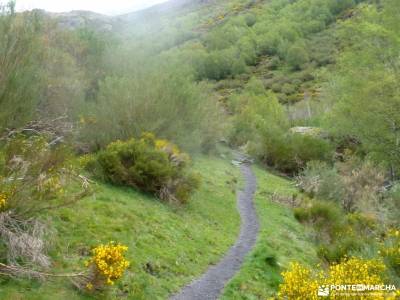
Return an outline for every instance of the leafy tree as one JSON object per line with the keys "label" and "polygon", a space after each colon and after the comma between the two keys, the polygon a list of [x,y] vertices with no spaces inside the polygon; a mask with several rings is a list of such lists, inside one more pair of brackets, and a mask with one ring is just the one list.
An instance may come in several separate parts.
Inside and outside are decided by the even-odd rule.
{"label": "leafy tree", "polygon": [[288,50],[286,54],[286,60],[288,64],[293,68],[291,69],[297,70],[301,69],[309,60],[309,58],[308,53],[304,44],[302,43],[298,42],[294,44],[288,49]]}
{"label": "leafy tree", "polygon": [[366,6],[357,18],[348,22],[343,33],[351,42],[342,56],[339,63],[339,70],[331,79],[328,91],[328,98],[333,104],[333,108],[328,118],[327,125],[340,135],[351,136],[359,140],[369,155],[380,161],[384,161],[394,169],[400,170],[400,91],[398,83],[400,79],[400,66],[398,58],[400,54],[400,40],[398,18],[400,11],[397,1],[388,0],[383,2],[383,10],[379,11],[372,6]]}
{"label": "leafy tree", "polygon": [[41,22],[40,17],[37,13],[16,14],[14,10],[14,3],[10,2],[8,5],[0,8],[0,131],[5,128],[12,128],[23,124],[31,119],[35,113],[35,109],[40,100],[42,84],[42,77],[40,71],[40,59],[42,55],[40,33]]}
{"label": "leafy tree", "polygon": [[116,70],[114,75],[110,75],[100,82],[99,93],[95,102],[88,103],[86,110],[81,119],[82,126],[80,140],[96,148],[100,148],[117,139],[125,140],[134,137],[138,137],[144,132],[152,132],[163,138],[171,140],[188,150],[198,150],[203,146],[213,144],[218,133],[217,117],[218,109],[217,103],[207,95],[203,86],[194,84],[190,75],[187,71],[176,66],[164,65],[159,62],[155,62],[154,66],[150,64],[146,66],[134,65],[132,70]]}

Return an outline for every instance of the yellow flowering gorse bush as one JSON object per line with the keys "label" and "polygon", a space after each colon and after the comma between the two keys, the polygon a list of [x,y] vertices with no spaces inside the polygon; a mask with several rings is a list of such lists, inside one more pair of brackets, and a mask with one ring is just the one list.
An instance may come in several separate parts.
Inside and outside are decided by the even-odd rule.
{"label": "yellow flowering gorse bush", "polygon": [[[306,299],[312,300],[319,299],[317,293],[319,286],[344,285],[355,285],[359,284],[372,285],[382,285],[383,281],[382,277],[385,270],[385,266],[380,260],[365,260],[357,258],[351,258],[338,264],[332,264],[326,272],[322,271],[312,272],[310,268],[303,266],[298,263],[292,263],[288,271],[282,272],[283,282],[280,286],[278,295],[279,299],[301,300]],[[349,296],[344,295],[335,290],[331,290],[329,299],[396,299],[384,297],[390,295],[368,294],[368,293],[356,295],[349,294]]]}
{"label": "yellow flowering gorse bush", "polygon": [[[324,280],[326,285],[355,285],[359,284],[372,285],[383,285],[382,275],[385,270],[385,265],[381,261],[375,260],[364,260],[357,258],[352,258],[339,264],[330,265],[328,277]],[[336,291],[331,291],[331,299],[385,299],[384,295],[380,295],[374,294],[373,296],[366,294],[357,296],[357,298],[353,295],[346,296],[341,294],[339,296]]]}
{"label": "yellow flowering gorse bush", "polygon": [[103,245],[98,246],[92,250],[92,257],[86,262],[86,266],[91,268],[93,275],[91,279],[86,286],[89,290],[93,289],[94,287],[98,288],[105,284],[108,285],[114,285],[114,282],[122,277],[124,273],[130,264],[128,260],[124,257],[125,252],[128,251],[128,247],[114,242],[110,242],[110,243]]}
{"label": "yellow flowering gorse bush", "polygon": [[317,278],[315,278],[310,269],[299,264],[296,262],[291,264],[289,270],[282,273],[284,283],[280,285],[280,289],[278,294],[279,298],[296,299],[307,299],[314,300],[318,299],[316,292],[319,286]]}
{"label": "yellow flowering gorse bush", "polygon": [[162,139],[158,139],[156,140],[155,141],[155,145],[156,149],[165,151],[165,150],[169,151],[174,155],[179,155],[180,153],[180,152],[179,148],[175,145],[166,140]]}

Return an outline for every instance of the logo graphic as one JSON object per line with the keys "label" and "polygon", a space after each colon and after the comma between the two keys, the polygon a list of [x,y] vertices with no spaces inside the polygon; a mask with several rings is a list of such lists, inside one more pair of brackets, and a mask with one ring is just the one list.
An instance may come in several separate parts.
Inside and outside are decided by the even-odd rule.
{"label": "logo graphic", "polygon": [[355,288],[356,291],[360,291],[361,292],[365,290],[366,288],[364,284],[357,284]]}
{"label": "logo graphic", "polygon": [[324,297],[329,296],[330,292],[330,290],[328,285],[322,285],[320,286],[319,286],[317,295],[320,296]]}

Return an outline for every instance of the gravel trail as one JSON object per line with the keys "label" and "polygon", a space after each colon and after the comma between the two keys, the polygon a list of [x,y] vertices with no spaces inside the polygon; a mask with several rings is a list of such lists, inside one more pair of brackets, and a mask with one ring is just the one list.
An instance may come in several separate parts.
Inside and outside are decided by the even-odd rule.
{"label": "gravel trail", "polygon": [[253,202],[254,194],[257,187],[256,178],[251,169],[251,165],[246,162],[239,165],[245,181],[245,188],[237,193],[237,205],[241,220],[241,227],[240,234],[236,242],[230,249],[222,260],[216,265],[209,268],[202,276],[185,287],[177,294],[169,298],[172,300],[214,300],[218,298],[227,283],[236,273],[240,268],[246,255],[251,251],[256,241],[259,229],[258,219]]}

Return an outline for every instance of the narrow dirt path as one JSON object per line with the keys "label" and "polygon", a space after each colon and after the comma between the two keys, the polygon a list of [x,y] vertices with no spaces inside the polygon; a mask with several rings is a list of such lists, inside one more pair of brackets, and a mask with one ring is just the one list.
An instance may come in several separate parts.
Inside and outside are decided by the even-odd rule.
{"label": "narrow dirt path", "polygon": [[258,219],[253,202],[254,194],[257,188],[256,179],[251,169],[250,164],[244,163],[240,165],[241,172],[245,180],[245,186],[242,191],[238,191],[237,200],[237,205],[241,220],[241,227],[240,234],[236,242],[222,260],[216,265],[209,268],[207,272],[184,288],[177,294],[169,298],[172,300],[214,300],[218,298],[227,283],[236,273],[240,268],[246,255],[253,247],[256,241],[259,229]]}

